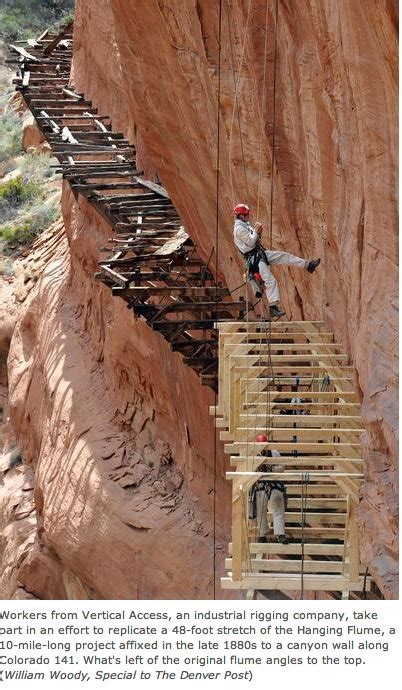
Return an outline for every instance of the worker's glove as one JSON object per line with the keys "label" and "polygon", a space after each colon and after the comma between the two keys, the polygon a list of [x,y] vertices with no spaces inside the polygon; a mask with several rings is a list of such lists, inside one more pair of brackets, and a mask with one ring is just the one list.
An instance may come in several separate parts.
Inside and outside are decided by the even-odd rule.
{"label": "worker's glove", "polygon": [[262,231],[262,224],[258,222],[257,221],[254,225],[254,230],[260,235]]}

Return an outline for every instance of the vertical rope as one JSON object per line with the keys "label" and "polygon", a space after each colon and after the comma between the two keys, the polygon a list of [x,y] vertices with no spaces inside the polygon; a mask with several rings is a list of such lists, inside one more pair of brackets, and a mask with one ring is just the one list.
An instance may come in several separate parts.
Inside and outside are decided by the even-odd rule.
{"label": "vertical rope", "polygon": [[250,21],[252,0],[249,0],[248,4],[247,15],[241,54],[239,65],[239,72],[237,80],[235,82],[234,67],[234,56],[232,34],[231,9],[227,1],[229,30],[229,37],[231,53],[233,77],[235,84],[234,100],[231,120],[229,132],[229,175],[232,194],[232,200],[234,204],[234,190],[232,166],[232,145],[234,121],[236,109],[238,122],[243,166],[243,171],[245,182],[247,203],[250,203],[244,152],[241,126],[240,125],[240,118],[238,100],[242,75],[243,64],[248,33],[249,19]]}
{"label": "vertical rope", "polygon": [[257,202],[256,219],[259,220],[260,196],[263,157],[262,150],[263,149],[262,144],[265,127],[266,94],[266,79],[267,63],[268,41],[268,20],[269,12],[268,14],[269,0],[266,0],[265,32],[264,49],[263,83],[261,115],[260,135],[259,158],[258,189],[257,196]]}
{"label": "vertical rope", "polygon": [[273,94],[273,125],[271,159],[271,179],[270,202],[270,248],[272,249],[273,219],[274,186],[275,151],[276,120],[276,96],[277,74],[277,54],[278,32],[279,4],[279,0],[276,0],[275,23],[274,62],[274,71]]}
{"label": "vertical rope", "polygon": [[[219,255],[219,211],[220,167],[220,110],[221,88],[221,51],[222,29],[222,0],[219,0],[218,39],[218,74],[217,97],[217,140],[216,163],[216,213],[215,236],[216,265],[215,276],[215,285],[216,291],[215,300],[218,296],[218,277]],[[214,456],[213,503],[213,599],[216,600],[216,504],[217,482],[217,428],[216,424],[217,414],[217,393],[215,389],[214,396],[215,409],[214,420]]]}

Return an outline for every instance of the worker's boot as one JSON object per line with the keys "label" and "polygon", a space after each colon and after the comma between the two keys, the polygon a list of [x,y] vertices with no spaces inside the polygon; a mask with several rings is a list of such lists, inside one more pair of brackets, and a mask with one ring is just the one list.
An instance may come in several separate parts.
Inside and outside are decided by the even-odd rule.
{"label": "worker's boot", "polygon": [[319,258],[315,259],[309,260],[306,268],[309,273],[313,273],[320,263],[321,259]]}
{"label": "worker's boot", "polygon": [[287,544],[289,544],[289,539],[287,535],[285,534],[281,534],[283,535],[276,535],[276,539],[278,543],[286,545]]}
{"label": "worker's boot", "polygon": [[269,309],[270,315],[270,319],[278,318],[283,316],[286,314],[285,313],[281,308],[276,305],[271,305]]}
{"label": "worker's boot", "polygon": [[257,540],[258,543],[267,543],[267,537],[265,536],[259,536]]}

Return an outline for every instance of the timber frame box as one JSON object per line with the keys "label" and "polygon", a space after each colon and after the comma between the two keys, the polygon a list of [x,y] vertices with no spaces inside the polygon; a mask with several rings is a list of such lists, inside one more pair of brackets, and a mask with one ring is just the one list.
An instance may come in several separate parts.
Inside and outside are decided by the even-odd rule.
{"label": "timber frame box", "polygon": [[[350,591],[362,591],[365,583],[360,571],[358,529],[356,514],[363,475],[363,462],[360,438],[363,428],[359,401],[353,385],[353,367],[348,366],[348,356],[342,353],[332,334],[323,330],[324,322],[249,322],[216,323],[219,334],[219,391],[217,407],[210,408],[234,470],[226,472],[232,483],[232,541],[229,545],[229,555],[225,563],[228,575],[220,580],[223,589],[269,590],[312,591],[341,592],[346,599]],[[286,533],[292,543],[257,543],[255,524],[248,516],[249,489],[261,478],[284,481],[287,489],[288,505],[285,514]],[[261,450],[277,449],[282,456],[277,460],[284,468],[282,472],[263,473],[257,469],[264,461]],[[267,438],[266,443],[255,440],[261,433]],[[291,399],[297,395],[302,403],[292,404]]]}

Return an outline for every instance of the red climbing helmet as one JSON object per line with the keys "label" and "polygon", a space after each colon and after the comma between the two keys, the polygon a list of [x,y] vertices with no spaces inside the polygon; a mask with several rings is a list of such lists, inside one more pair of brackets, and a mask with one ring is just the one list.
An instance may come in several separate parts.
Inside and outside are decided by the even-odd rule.
{"label": "red climbing helmet", "polygon": [[238,216],[239,215],[249,216],[250,210],[250,209],[246,204],[240,203],[235,206],[233,211],[234,215]]}

